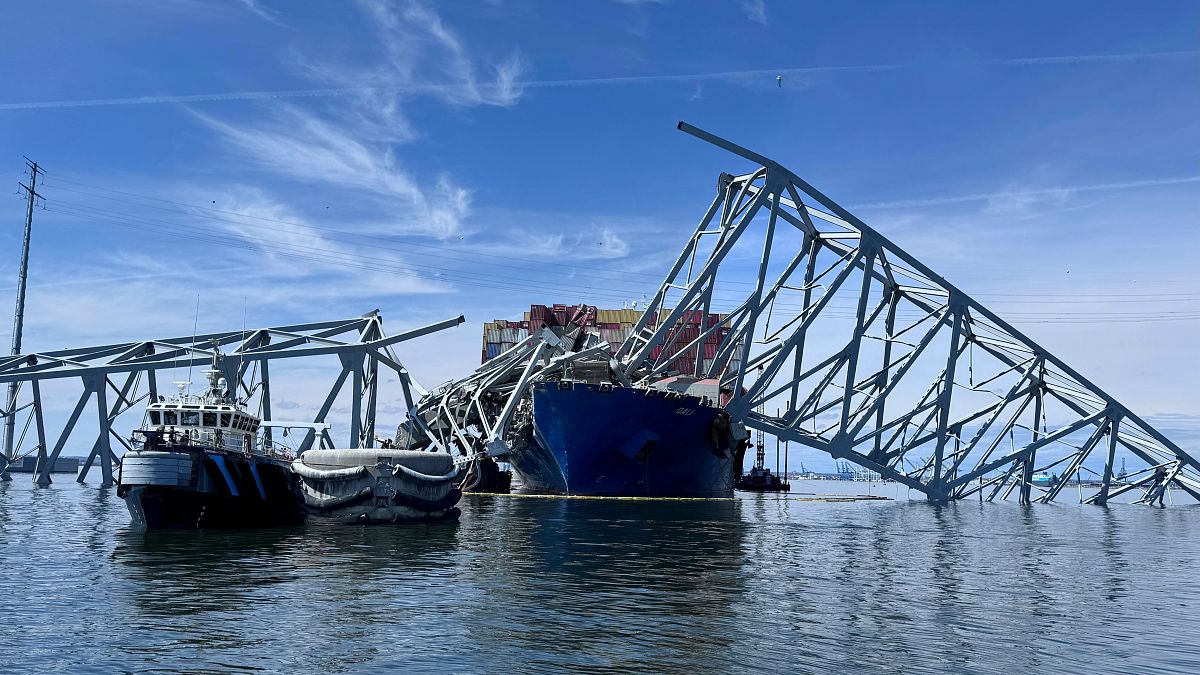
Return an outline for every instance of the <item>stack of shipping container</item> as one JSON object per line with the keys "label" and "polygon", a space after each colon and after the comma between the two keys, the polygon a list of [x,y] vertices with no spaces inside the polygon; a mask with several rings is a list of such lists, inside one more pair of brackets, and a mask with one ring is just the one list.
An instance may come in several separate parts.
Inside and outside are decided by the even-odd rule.
{"label": "stack of shipping container", "polygon": [[[593,334],[609,344],[610,352],[615,353],[630,335],[642,315],[642,311],[633,309],[594,309],[586,306],[557,305],[533,305],[521,321],[501,320],[485,323],[482,357],[484,363],[513,347],[517,343],[547,326],[559,336],[568,325],[581,325],[586,333]],[[699,346],[703,354],[698,354],[696,348],[676,359],[668,370],[687,375],[694,372],[697,358],[703,358],[702,372],[706,372],[714,360],[718,347],[729,332],[726,315],[688,311],[667,335],[663,345],[656,347],[651,353],[652,360],[658,358],[665,347],[674,351],[696,340],[704,329],[717,327]],[[648,326],[657,326],[657,316],[652,316]],[[732,366],[736,370],[738,356],[734,356]]]}

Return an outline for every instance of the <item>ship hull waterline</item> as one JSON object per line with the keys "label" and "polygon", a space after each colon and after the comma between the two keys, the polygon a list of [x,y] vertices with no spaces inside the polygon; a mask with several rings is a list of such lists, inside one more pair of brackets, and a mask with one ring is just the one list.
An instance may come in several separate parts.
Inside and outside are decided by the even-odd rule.
{"label": "ship hull waterline", "polygon": [[698,398],[651,390],[578,383],[541,383],[533,388],[533,423],[525,442],[512,450],[507,457],[520,484],[519,491],[526,493],[601,497],[732,498],[735,454],[722,410],[704,405]]}

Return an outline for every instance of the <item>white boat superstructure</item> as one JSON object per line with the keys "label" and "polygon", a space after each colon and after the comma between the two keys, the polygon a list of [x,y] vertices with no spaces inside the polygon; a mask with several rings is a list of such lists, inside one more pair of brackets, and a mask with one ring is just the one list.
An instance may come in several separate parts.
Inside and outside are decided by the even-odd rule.
{"label": "white boat superstructure", "polygon": [[257,434],[261,424],[260,418],[246,411],[240,402],[223,396],[219,390],[224,388],[224,379],[215,380],[220,375],[210,370],[210,377],[214,380],[210,389],[201,395],[192,395],[181,392],[177,395],[169,398],[162,397],[148,405],[143,430],[162,432],[164,438],[186,440],[195,445],[230,451],[240,451],[255,454],[263,454],[257,439]]}

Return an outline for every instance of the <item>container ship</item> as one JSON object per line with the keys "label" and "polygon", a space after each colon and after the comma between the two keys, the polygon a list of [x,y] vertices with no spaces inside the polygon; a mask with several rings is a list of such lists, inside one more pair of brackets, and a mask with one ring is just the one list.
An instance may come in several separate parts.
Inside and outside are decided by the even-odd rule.
{"label": "container ship", "polygon": [[[729,399],[717,380],[696,378],[698,357],[706,369],[729,328],[719,326],[727,317],[717,314],[702,315],[697,311],[679,323],[679,339],[687,343],[698,338],[703,327],[718,327],[695,352],[672,363],[663,377],[644,387],[621,387],[612,382],[609,369],[602,362],[572,368],[559,380],[537,382],[517,409],[509,452],[503,457],[513,468],[515,489],[522,492],[590,496],[631,497],[730,497],[739,475],[747,442],[736,433],[721,406]],[[568,341],[582,341],[590,334],[607,343],[610,353],[616,353],[642,316],[637,309],[604,310],[586,306],[534,305],[522,320],[498,320],[485,324],[482,363],[501,355],[534,332],[547,328]]]}

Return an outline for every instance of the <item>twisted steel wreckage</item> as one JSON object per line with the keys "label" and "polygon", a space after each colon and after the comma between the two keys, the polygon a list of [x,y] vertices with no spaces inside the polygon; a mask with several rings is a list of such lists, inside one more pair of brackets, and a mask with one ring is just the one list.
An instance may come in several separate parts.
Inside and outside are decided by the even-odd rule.
{"label": "twisted steel wreckage", "polygon": [[[721,173],[714,198],[627,339],[614,346],[576,326],[541,327],[464,378],[425,392],[389,350],[395,342],[459,323],[454,321],[385,339],[375,318],[255,331],[245,340],[229,334],[96,348],[91,356],[112,357],[106,366],[76,364],[79,350],[0,361],[0,381],[31,381],[36,405],[17,406],[8,415],[30,408],[38,430],[37,453],[46,454],[37,382],[46,377],[81,377],[86,390],[50,455],[57,454],[89,395],[96,392],[102,432],[93,452],[109,478],[111,413],[131,405],[130,382],[118,390],[107,375],[159,368],[173,358],[209,358],[199,343],[208,340],[238,345],[229,355],[243,365],[227,374],[232,387],[262,394],[264,418],[270,419],[266,362],[289,351],[338,354],[344,366],[315,422],[322,424],[347,377],[354,383],[350,446],[373,447],[378,364],[398,372],[409,414],[398,429],[394,446],[450,453],[469,476],[480,471],[486,457],[510,459],[537,436],[533,407],[538,392],[586,386],[600,391],[645,390],[667,400],[701,396],[724,416],[733,448],[758,430],[857,464],[941,502],[977,496],[1052,503],[1069,484],[1084,502],[1100,504],[1132,490],[1145,503],[1160,502],[1169,486],[1200,500],[1200,466],[1194,457],[1072,368],[779,163],[682,122],[679,129],[753,163],[757,168],[741,175]],[[327,432],[313,428],[300,448],[333,446]],[[245,363],[261,363],[259,385],[244,383]],[[358,330],[356,342],[334,342],[330,336],[337,330]],[[682,328],[719,312],[720,322],[701,321],[699,331]],[[117,404],[107,410],[104,390],[118,391]],[[720,336],[713,356],[703,352],[713,335]],[[1048,472],[1077,480],[1040,481]],[[149,344],[166,349],[150,357]]]}

